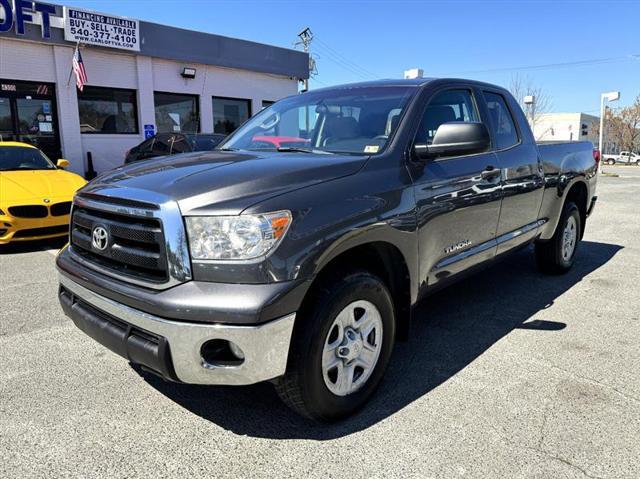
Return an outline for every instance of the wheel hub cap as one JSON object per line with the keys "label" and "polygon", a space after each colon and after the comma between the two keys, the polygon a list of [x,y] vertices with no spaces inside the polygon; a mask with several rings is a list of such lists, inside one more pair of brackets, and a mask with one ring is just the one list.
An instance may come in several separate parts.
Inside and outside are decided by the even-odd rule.
{"label": "wheel hub cap", "polygon": [[367,301],[360,300],[350,304],[336,316],[327,336],[323,352],[322,369],[325,384],[332,393],[343,397],[354,392],[364,385],[371,375],[378,361],[382,345],[382,337],[383,331],[381,315],[376,306]]}
{"label": "wheel hub cap", "polygon": [[360,333],[354,331],[354,330],[350,328],[345,331],[345,337],[346,343],[336,349],[336,356],[348,363],[359,357],[363,347],[363,341]]}

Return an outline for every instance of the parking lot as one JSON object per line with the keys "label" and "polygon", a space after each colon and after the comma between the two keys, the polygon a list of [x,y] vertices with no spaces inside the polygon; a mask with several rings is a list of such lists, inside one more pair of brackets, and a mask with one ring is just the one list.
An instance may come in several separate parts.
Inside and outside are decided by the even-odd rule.
{"label": "parking lot", "polygon": [[604,167],[620,176],[599,179],[599,204],[589,222],[576,265],[567,276],[547,277],[537,272],[530,251],[523,252],[425,301],[419,309],[410,342],[398,345],[381,389],[361,414],[337,425],[318,425],[300,418],[281,404],[270,385],[210,388],[167,383],[136,369],[77,330],[58,306],[54,256],[60,242],[7,247],[0,256],[0,477],[287,477],[412,478],[441,477],[640,478],[640,190],[640,167]]}

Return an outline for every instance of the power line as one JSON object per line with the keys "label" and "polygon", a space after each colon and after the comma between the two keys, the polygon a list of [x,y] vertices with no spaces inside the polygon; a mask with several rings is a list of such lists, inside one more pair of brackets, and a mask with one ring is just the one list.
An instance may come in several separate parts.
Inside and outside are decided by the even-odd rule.
{"label": "power line", "polygon": [[597,59],[584,60],[571,62],[564,62],[545,64],[523,66],[511,67],[504,67],[480,70],[473,70],[449,73],[444,76],[453,75],[471,74],[482,73],[503,72],[523,70],[541,70],[590,65],[611,63],[633,59],[640,59],[640,54],[631,54],[629,55]]}
{"label": "power line", "polygon": [[320,80],[316,77],[315,77],[311,79],[313,80],[311,81],[316,82],[324,86],[330,86],[327,83],[321,80]]}
{"label": "power line", "polygon": [[345,64],[350,66],[352,68],[361,72],[365,75],[375,78],[380,78],[380,75],[369,70],[342,54],[334,48],[322,40],[318,38],[318,42],[323,49],[334,57],[338,59]]}
{"label": "power line", "polygon": [[320,59],[325,59],[332,62],[336,65],[347,71],[353,75],[355,75],[358,79],[367,80],[371,80],[372,77],[364,75],[363,73],[353,68],[347,64],[343,62],[337,58],[332,56],[326,51],[323,50],[318,54],[315,55]]}

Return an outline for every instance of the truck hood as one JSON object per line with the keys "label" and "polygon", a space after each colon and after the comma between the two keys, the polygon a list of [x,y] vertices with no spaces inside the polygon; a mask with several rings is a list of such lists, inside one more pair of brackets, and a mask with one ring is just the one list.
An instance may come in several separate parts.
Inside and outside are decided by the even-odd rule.
{"label": "truck hood", "polygon": [[183,214],[238,214],[248,207],[271,197],[301,188],[356,173],[369,158],[365,156],[353,156],[299,153],[255,152],[241,151],[235,152],[211,151],[178,155],[131,164],[111,171],[98,177],[85,188],[84,192],[128,198],[126,189],[144,190],[177,201]]}

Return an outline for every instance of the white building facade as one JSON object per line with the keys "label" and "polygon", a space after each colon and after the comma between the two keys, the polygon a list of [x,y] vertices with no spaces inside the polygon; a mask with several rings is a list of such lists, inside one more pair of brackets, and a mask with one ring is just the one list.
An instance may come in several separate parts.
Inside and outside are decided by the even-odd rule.
{"label": "white building facade", "polygon": [[[126,151],[154,133],[162,132],[187,133],[229,133],[245,120],[271,102],[297,93],[299,80],[308,77],[308,57],[305,53],[256,43],[58,6],[33,2],[18,15],[15,5],[8,11],[8,0],[0,0],[0,141],[17,140],[34,144],[54,159],[63,157],[69,160],[73,171],[85,173],[90,152],[96,172],[102,172],[122,164]],[[125,39],[118,32],[128,33],[125,42],[110,47],[92,43],[89,37],[79,45],[88,79],[81,93],[71,72],[75,45],[68,32],[74,17],[83,19],[90,28],[80,30],[82,34],[96,35],[110,29],[112,37]]]}
{"label": "white building facade", "polygon": [[535,120],[535,124],[533,129],[536,140],[541,141],[591,141],[596,147],[598,142],[598,133],[599,117],[583,113],[550,113],[539,115]]}

